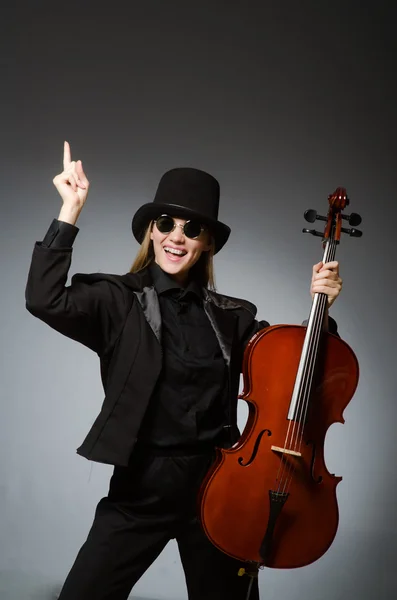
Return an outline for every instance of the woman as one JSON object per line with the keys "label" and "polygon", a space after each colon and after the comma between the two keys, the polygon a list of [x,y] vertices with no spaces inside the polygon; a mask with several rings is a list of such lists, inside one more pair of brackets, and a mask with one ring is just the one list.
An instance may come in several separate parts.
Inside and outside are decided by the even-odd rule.
{"label": "woman", "polygon": [[[72,244],[78,230],[75,224],[87,198],[89,184],[80,161],[72,162],[69,144],[64,142],[64,171],[53,180],[63,202],[59,218],[53,222],[43,241],[35,246],[26,292],[27,309],[55,329],[97,352],[100,358],[102,379],[106,395],[100,413],[78,452],[87,459],[114,465],[108,496],[99,502],[91,530],[71,570],[60,595],[60,600],[126,600],[133,586],[172,537],[178,542],[190,600],[244,600],[247,594],[248,578],[237,576],[241,564],[215,548],[204,535],[196,515],[196,499],[200,484],[214,457],[214,447],[231,447],[239,437],[237,425],[237,395],[244,348],[253,334],[268,323],[255,321],[256,308],[249,302],[220,295],[213,291],[213,255],[221,249],[229,237],[230,228],[218,220],[219,184],[210,174],[194,169],[172,169],[161,178],[154,201],[141,207],[132,220],[132,230],[141,247],[130,273],[122,276],[101,274],[75,275],[69,287],[65,287],[71,260]],[[337,262],[314,265],[311,292],[327,294],[329,307],[340,293],[341,285]],[[249,597],[259,599],[257,581]],[[330,325],[336,333],[336,323],[330,318]]]}

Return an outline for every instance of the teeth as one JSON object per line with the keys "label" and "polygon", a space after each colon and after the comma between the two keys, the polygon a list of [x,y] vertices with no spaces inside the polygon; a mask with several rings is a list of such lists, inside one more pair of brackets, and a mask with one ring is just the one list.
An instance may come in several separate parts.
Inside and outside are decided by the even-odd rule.
{"label": "teeth", "polygon": [[184,251],[166,247],[167,248],[164,248],[165,251],[176,255],[180,255],[181,256],[186,254],[186,252]]}

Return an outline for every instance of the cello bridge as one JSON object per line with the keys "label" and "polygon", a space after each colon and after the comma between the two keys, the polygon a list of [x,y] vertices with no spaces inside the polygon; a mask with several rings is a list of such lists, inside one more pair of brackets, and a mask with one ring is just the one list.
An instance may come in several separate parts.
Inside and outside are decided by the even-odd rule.
{"label": "cello bridge", "polygon": [[302,453],[293,450],[289,450],[289,449],[276,446],[271,446],[271,449],[272,451],[299,457],[303,456],[300,454]]}

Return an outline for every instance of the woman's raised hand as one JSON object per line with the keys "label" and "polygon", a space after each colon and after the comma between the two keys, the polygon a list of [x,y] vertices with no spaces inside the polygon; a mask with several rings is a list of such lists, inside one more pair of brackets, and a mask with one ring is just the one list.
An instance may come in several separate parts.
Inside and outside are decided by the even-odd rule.
{"label": "woman's raised hand", "polygon": [[59,219],[73,224],[77,219],[80,212],[83,207],[87,197],[89,188],[89,182],[83,170],[82,164],[81,160],[75,161],[71,161],[71,152],[69,142],[64,142],[63,172],[53,178],[53,182],[63,201],[63,205]]}

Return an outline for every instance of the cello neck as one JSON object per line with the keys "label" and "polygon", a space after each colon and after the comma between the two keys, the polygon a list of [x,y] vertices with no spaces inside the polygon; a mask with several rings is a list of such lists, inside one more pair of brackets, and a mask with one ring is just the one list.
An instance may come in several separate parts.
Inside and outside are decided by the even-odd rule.
{"label": "cello neck", "polygon": [[[288,414],[288,419],[302,423],[305,421],[308,404],[314,373],[319,343],[327,308],[327,295],[322,293],[315,293],[313,299],[301,356]],[[333,239],[329,239],[325,244],[322,262],[324,264],[335,259],[337,242]]]}

